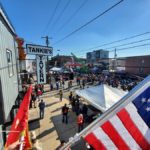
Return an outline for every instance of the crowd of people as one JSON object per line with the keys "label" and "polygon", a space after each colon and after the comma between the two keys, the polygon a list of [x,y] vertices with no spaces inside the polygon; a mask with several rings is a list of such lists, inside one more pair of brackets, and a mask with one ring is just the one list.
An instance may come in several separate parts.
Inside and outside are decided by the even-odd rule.
{"label": "crowd of people", "polygon": [[[71,111],[75,113],[77,117],[77,121],[78,131],[79,133],[83,128],[83,126],[86,120],[87,116],[88,117],[87,113],[88,115],[88,108],[86,104],[82,104],[79,99],[79,96],[78,95],[74,96],[73,95],[72,90],[69,94],[69,96],[68,96],[71,107]],[[69,108],[66,103],[62,108],[62,122],[68,124],[68,118]]]}
{"label": "crowd of people", "polygon": [[77,76],[76,81],[76,85],[79,85],[81,89],[82,87],[84,90],[85,86],[86,85],[90,85],[88,84],[95,85],[106,84],[113,87],[118,88],[119,88],[125,91],[129,91],[141,81],[141,80],[137,78],[133,78],[127,75],[125,75],[111,74],[107,75],[103,74],[85,74],[83,75]]}
{"label": "crowd of people", "polygon": [[[128,75],[116,74],[97,74],[89,73],[91,74],[75,74],[75,79],[76,85],[80,87],[82,89],[84,89],[86,85],[92,84],[90,85],[104,84],[108,84],[110,86],[114,87],[119,88],[125,91],[127,90],[130,91],[140,80],[137,78],[132,78],[132,77]],[[60,88],[64,89],[66,87],[68,89],[70,89],[71,88],[73,84],[73,80],[67,80],[67,84],[68,83],[66,86],[66,79],[60,73],[59,77],[57,74],[57,77],[53,77],[54,79],[54,81],[52,82],[50,82],[50,89],[51,91],[54,90],[54,86],[56,90],[59,90]]]}
{"label": "crowd of people", "polygon": [[[132,78],[119,76],[115,75],[93,74],[86,74],[82,75],[77,75],[74,81],[76,82],[72,82],[74,80],[69,80],[67,81],[68,85],[68,87],[64,85],[67,85],[65,80],[64,80],[62,76],[60,76],[60,78],[55,79],[55,83],[56,85],[54,89],[54,83],[53,81],[53,85],[51,81],[50,86],[50,91],[55,90],[53,89],[57,90],[60,97],[60,103],[63,99],[63,89],[65,89],[65,86],[69,91],[72,86],[73,83],[74,83],[75,86],[78,86],[78,88],[83,89],[87,86],[87,87],[90,85],[96,86],[94,85],[106,84],[113,87],[122,89],[122,90],[126,91],[126,90],[130,91],[139,81],[140,80],[133,80]],[[71,90],[68,96],[69,102],[70,106],[71,104],[71,108],[65,104],[62,108],[62,123],[67,124],[68,124],[69,121],[68,118],[69,109],[70,110],[76,114],[77,118],[76,122],[77,126],[77,132],[81,132],[83,129],[86,122],[90,123],[91,121],[89,114],[88,116],[88,111],[89,109],[87,105],[80,102],[80,98],[77,94],[75,97],[73,93]],[[41,96],[44,92],[44,86],[41,84],[35,84],[34,89],[31,96],[30,107],[31,108],[35,107],[33,108],[39,107],[39,118],[42,119],[44,118],[45,104],[45,103],[41,98]],[[31,142],[36,143],[37,143],[37,140],[35,139]],[[95,116],[96,116],[95,113],[92,117],[93,120]],[[37,100],[38,102],[38,107],[37,104]]]}

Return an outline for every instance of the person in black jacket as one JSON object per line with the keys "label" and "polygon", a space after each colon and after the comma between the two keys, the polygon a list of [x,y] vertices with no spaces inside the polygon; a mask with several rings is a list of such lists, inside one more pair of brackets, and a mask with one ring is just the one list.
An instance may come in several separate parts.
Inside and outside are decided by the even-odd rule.
{"label": "person in black jacket", "polygon": [[41,102],[39,104],[40,115],[40,119],[43,119],[44,117],[44,113],[45,105],[45,101],[44,103],[42,99]]}
{"label": "person in black jacket", "polygon": [[88,108],[85,103],[82,108],[82,113],[85,119],[87,116]]}
{"label": "person in black jacket", "polygon": [[68,111],[69,109],[66,104],[62,107],[62,114],[63,116],[62,121],[64,124],[64,121],[67,125],[68,123]]}

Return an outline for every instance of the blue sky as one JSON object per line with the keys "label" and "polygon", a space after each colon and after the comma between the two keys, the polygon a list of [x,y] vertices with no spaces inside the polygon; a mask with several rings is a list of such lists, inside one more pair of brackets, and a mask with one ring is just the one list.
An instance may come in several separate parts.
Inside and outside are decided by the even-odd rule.
{"label": "blue sky", "polygon": [[[106,14],[95,21],[75,34],[71,36],[67,39],[53,46],[54,43],[99,14],[108,8],[120,0],[86,0],[87,1],[80,11],[74,16],[70,22],[66,23],[63,29],[59,31],[59,29],[85,0],[4,0],[0,0],[4,7],[7,13],[15,28],[17,35],[25,39],[26,43],[45,44],[43,39],[40,37],[47,35],[52,38],[51,41],[51,45],[54,49],[54,55],[58,53],[57,51],[59,48],[61,54],[68,55],[72,52],[78,56],[84,57],[87,51],[93,51],[88,49],[100,45],[104,43],[108,43],[112,41],[117,40],[134,35],[150,31],[150,13],[149,9],[150,5],[150,0],[126,0]],[[117,52],[118,57],[144,55],[150,54],[150,46],[146,46],[138,48],[125,50]],[[117,43],[107,46],[109,47],[140,40],[150,38],[150,34],[119,43]],[[47,26],[50,19],[58,1],[61,1],[56,12],[48,27]],[[127,46],[126,47],[143,44],[146,43],[150,43],[150,41],[146,41],[144,42]],[[67,9],[62,13],[61,13],[64,7],[68,3]],[[113,57],[113,52],[111,52],[109,57]],[[106,47],[99,47],[101,48],[107,48]],[[56,19],[59,17],[59,20]]]}

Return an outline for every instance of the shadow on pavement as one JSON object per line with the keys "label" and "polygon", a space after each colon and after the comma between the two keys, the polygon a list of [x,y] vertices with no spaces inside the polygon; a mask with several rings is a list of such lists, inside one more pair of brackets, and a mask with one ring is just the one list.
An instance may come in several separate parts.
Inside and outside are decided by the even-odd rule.
{"label": "shadow on pavement", "polygon": [[68,117],[68,124],[62,123],[62,115],[58,115],[51,118],[51,119],[54,124],[56,130],[58,134],[60,140],[65,140],[66,142],[70,139],[69,138],[75,135],[77,131],[76,116],[73,112],[69,112]]}
{"label": "shadow on pavement", "polygon": [[29,130],[31,131],[32,130],[36,130],[34,129],[40,128],[40,120],[39,122],[40,118],[39,118],[29,121],[28,125],[29,123]]}
{"label": "shadow on pavement", "polygon": [[46,107],[49,107],[58,103],[58,100],[57,102],[49,103],[51,104],[46,104]]}
{"label": "shadow on pavement", "polygon": [[44,131],[37,136],[37,139],[39,139],[49,134],[54,131],[55,131],[55,127],[54,127],[52,128],[51,128],[47,130]]}
{"label": "shadow on pavement", "polygon": [[52,113],[56,112],[62,109],[62,107],[58,108],[50,112]]}

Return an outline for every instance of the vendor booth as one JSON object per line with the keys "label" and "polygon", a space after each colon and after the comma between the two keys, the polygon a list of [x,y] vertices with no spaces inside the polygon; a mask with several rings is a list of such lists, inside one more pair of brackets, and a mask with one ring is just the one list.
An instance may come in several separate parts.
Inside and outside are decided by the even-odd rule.
{"label": "vendor booth", "polygon": [[102,112],[106,111],[109,108],[113,105],[125,95],[127,94],[127,92],[120,89],[114,88],[104,84],[102,85],[101,85],[93,87],[88,88],[81,90],[76,90],[75,93],[86,100],[89,103],[96,108]]}
{"label": "vendor booth", "polygon": [[54,67],[50,69],[50,71],[57,72],[63,72],[63,69],[58,67]]}

